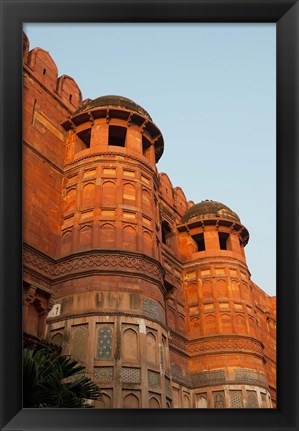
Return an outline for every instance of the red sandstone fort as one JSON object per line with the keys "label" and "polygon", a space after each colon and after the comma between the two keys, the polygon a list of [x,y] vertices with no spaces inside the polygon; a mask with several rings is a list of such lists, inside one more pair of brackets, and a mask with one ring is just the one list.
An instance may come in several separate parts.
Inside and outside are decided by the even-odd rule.
{"label": "red sandstone fort", "polygon": [[130,99],[119,96],[106,96],[82,101],[81,91],[73,79],[65,75],[58,77],[58,70],[49,53],[39,48],[29,51],[29,41],[24,34],[23,156],[24,262],[24,341],[32,345],[47,345],[85,364],[88,375],[102,388],[103,398],[94,405],[100,408],[276,408],[276,298],[269,296],[252,281],[246,262],[245,247],[250,236],[238,215],[224,204],[210,200],[196,204],[187,200],[181,187],[173,187],[167,174],[158,172],[156,165],[163,153],[164,144],[162,133],[145,110]]}

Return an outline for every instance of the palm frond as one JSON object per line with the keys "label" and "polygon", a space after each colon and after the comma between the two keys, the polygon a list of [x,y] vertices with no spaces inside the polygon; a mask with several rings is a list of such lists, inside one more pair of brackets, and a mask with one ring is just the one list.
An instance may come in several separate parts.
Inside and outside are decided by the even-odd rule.
{"label": "palm frond", "polygon": [[84,375],[85,367],[70,357],[64,356],[56,357],[47,349],[36,350],[24,349],[23,362],[24,360],[23,370],[24,392],[23,396],[24,400],[24,407],[37,407],[41,408],[54,407],[68,407],[66,408],[91,407],[86,404],[86,400],[93,400],[98,399],[101,395],[100,389],[97,385]]}

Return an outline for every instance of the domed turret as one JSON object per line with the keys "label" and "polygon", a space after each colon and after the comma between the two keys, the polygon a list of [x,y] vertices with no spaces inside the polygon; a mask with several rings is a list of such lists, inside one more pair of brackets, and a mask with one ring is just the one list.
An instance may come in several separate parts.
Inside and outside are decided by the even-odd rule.
{"label": "domed turret", "polygon": [[150,164],[153,168],[163,154],[164,146],[163,136],[157,126],[153,123],[152,119],[146,110],[130,99],[121,96],[111,95],[96,98],[95,100],[87,99],[80,108],[75,111],[62,125],[66,131],[69,131],[69,137],[67,145],[67,154],[66,163],[95,151],[99,152],[116,151],[132,156],[142,157],[144,162]]}
{"label": "domed turret", "polygon": [[188,237],[193,239],[188,245],[193,244],[194,248],[193,252],[198,252],[213,253],[217,251],[232,253],[240,258],[245,259],[243,248],[247,245],[249,234],[247,230],[242,224],[238,215],[228,207],[222,203],[211,200],[205,200],[197,204],[191,206],[183,216],[181,220],[181,224],[178,229],[181,232],[186,232]]}
{"label": "domed turret", "polygon": [[89,111],[98,107],[108,106],[124,108],[129,110],[134,111],[151,120],[152,119],[146,110],[136,103],[130,99],[121,96],[113,95],[105,95],[107,96],[102,96],[95,99],[94,100],[90,99],[85,100],[83,104],[73,115],[75,116],[85,111]]}
{"label": "domed turret", "polygon": [[235,221],[240,223],[240,219],[237,214],[225,205],[219,202],[211,200],[206,200],[192,206],[188,210],[182,218],[182,223],[185,223],[202,219],[221,218]]}

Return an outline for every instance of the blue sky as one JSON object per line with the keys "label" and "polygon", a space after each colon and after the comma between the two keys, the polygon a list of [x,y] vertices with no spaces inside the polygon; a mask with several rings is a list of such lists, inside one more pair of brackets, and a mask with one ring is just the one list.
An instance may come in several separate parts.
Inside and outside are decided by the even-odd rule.
{"label": "blue sky", "polygon": [[80,87],[84,98],[93,98],[110,94],[128,97],[146,109],[163,134],[165,147],[164,153],[157,166],[158,170],[168,174],[174,187],[181,186],[188,200],[192,200],[196,203],[206,199],[220,201],[237,213],[251,234],[246,250],[247,262],[253,281],[269,294],[274,296],[276,287],[276,63],[276,24],[32,24],[24,24],[24,29],[30,41],[30,48],[39,47],[49,51],[57,66],[60,75],[65,74],[72,76]]}

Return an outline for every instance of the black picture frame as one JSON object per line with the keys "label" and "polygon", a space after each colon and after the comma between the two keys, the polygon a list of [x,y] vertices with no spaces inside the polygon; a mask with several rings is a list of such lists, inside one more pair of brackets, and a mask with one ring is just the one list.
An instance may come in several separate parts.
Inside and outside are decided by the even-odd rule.
{"label": "black picture frame", "polygon": [[[1,430],[87,430],[91,429],[108,430],[225,430],[232,429],[289,431],[298,429],[298,339],[298,239],[298,137],[299,15],[299,6],[297,0],[222,0],[116,1],[64,0],[60,1],[40,0],[0,0],[1,6],[1,206],[1,291],[1,378]],[[222,410],[206,409],[186,409],[136,410],[116,409],[110,410],[88,409],[22,409],[22,328],[21,315],[22,293],[22,64],[22,26],[24,22],[210,22],[275,22],[277,29],[277,246],[278,348],[277,352],[278,368],[278,409],[226,409]]]}

